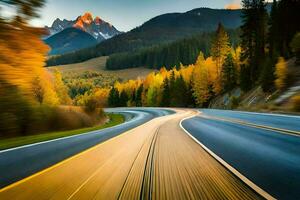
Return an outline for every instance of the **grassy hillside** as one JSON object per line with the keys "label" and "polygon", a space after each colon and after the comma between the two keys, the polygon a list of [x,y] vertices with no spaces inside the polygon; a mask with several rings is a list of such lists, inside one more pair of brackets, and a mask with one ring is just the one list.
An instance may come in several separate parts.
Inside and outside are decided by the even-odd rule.
{"label": "grassy hillside", "polygon": [[54,67],[50,67],[47,69],[52,70],[57,69],[62,72],[63,76],[72,73],[83,73],[87,71],[91,71],[98,72],[103,74],[107,74],[113,76],[115,76],[120,79],[123,80],[135,79],[139,77],[143,78],[144,77],[148,74],[154,71],[153,69],[144,68],[144,67],[135,68],[120,70],[116,70],[112,71],[110,70],[106,70],[106,62],[108,58],[109,57],[100,57],[92,59],[91,59],[81,63],[72,64],[55,66]]}
{"label": "grassy hillside", "polygon": [[[134,80],[139,78],[143,78],[147,75],[154,70],[148,69],[143,67],[120,70],[116,70],[112,71],[106,70],[105,66],[108,57],[98,57],[81,63],[51,67],[46,68],[53,72],[58,69],[62,74],[64,84],[67,86],[69,95],[73,101],[73,104],[79,106],[86,106],[90,102],[96,102],[97,106],[102,107],[107,107],[107,99],[109,90],[108,88],[112,86],[117,82],[125,82],[132,79]],[[92,95],[96,95],[96,97],[90,96]]]}

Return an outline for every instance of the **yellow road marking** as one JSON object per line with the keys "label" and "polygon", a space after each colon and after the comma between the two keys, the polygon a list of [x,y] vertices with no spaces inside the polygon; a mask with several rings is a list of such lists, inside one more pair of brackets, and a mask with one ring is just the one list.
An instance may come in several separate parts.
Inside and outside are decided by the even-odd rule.
{"label": "yellow road marking", "polygon": [[[204,149],[200,147],[187,136],[183,132],[178,125],[179,121],[183,118],[196,112],[180,112],[172,117],[157,118],[150,122],[138,127],[139,129],[129,131],[115,138],[118,140],[107,140],[112,143],[102,143],[91,149],[93,150],[81,156],[62,165],[35,178],[10,189],[0,194],[0,198],[7,199],[78,199],[82,198],[87,199],[114,199],[118,196],[125,182],[124,196],[119,199],[135,199],[132,197],[140,198],[141,188],[143,181],[144,168],[147,164],[147,156],[150,150],[155,156],[154,165],[148,163],[149,167],[153,166],[154,172],[149,174],[153,180],[152,187],[154,196],[164,199],[168,197],[175,199],[181,197],[181,199],[207,197],[218,199],[225,197],[233,199],[259,199],[259,195],[251,189],[209,155]],[[162,125],[157,142],[157,147],[150,149],[151,135],[155,134],[155,129]],[[143,147],[146,141],[147,145]],[[106,154],[101,157],[100,154]],[[84,163],[82,167],[80,163]]]}
{"label": "yellow road marking", "polygon": [[[10,189],[23,183],[27,181],[51,170],[58,167],[71,160],[76,158],[101,146],[107,143],[108,142],[115,140],[125,134],[127,134],[132,131],[138,128],[151,122],[153,119],[141,125],[129,130],[101,143],[83,151],[62,161],[59,162],[47,168],[25,178],[9,185],[5,187],[0,189],[0,193]],[[155,119],[157,119],[156,117]]]}

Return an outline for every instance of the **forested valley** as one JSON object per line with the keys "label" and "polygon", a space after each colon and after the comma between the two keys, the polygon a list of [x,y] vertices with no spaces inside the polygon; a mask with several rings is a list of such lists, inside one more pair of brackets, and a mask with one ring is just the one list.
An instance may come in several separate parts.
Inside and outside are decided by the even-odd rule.
{"label": "forested valley", "polygon": [[[265,1],[242,0],[242,26],[238,29],[228,29],[221,22],[214,32],[208,32],[185,37],[175,41],[138,49],[132,53],[118,53],[110,56],[107,62],[107,69],[119,69],[142,66],[157,69],[144,78],[132,80],[124,80],[116,77],[94,72],[86,72],[82,74],[62,74],[57,70],[51,71],[45,68],[48,48],[41,40],[44,30],[28,26],[28,21],[36,17],[38,8],[44,5],[42,1],[38,4],[27,7],[23,10],[22,2],[10,2],[20,10],[21,15],[10,19],[0,18],[0,29],[5,31],[0,31],[0,83],[0,109],[0,132],[5,133],[5,137],[68,129],[73,129],[96,125],[104,116],[102,108],[106,107],[135,106],[192,107],[209,107],[214,99],[221,95],[229,93],[236,88],[240,88],[242,92],[246,92],[260,85],[264,92],[286,91],[293,79],[289,71],[287,61],[295,59],[294,65],[299,66],[300,56],[300,35],[299,18],[300,2],[295,0],[273,1],[271,12],[267,12]],[[241,100],[233,96],[230,100],[230,108],[235,108],[239,106]],[[293,98],[294,109],[299,111],[300,99],[299,95]],[[80,54],[73,53],[71,57],[81,60]],[[49,61],[55,64],[55,58]]]}
{"label": "forested valley", "polygon": [[[243,23],[240,30],[240,36],[238,44],[236,38],[231,39],[230,35],[220,23],[214,35],[204,34],[197,37],[183,40],[161,47],[156,47],[144,50],[131,54],[118,54],[110,57],[106,66],[111,69],[133,66],[147,66],[161,71],[150,74],[143,80],[133,80],[123,83],[117,82],[107,95],[107,105],[112,106],[140,106],[207,107],[214,98],[238,87],[246,92],[260,85],[265,92],[284,91],[289,85],[291,78],[288,72],[286,60],[297,56],[299,64],[299,25],[297,21],[299,17],[299,2],[290,0],[274,1],[269,15],[266,9],[266,4],[263,0],[258,1],[244,0],[242,15]],[[239,100],[233,97],[230,104],[232,108],[239,106]],[[294,97],[295,108],[299,98]],[[199,47],[205,50],[199,53]]]}

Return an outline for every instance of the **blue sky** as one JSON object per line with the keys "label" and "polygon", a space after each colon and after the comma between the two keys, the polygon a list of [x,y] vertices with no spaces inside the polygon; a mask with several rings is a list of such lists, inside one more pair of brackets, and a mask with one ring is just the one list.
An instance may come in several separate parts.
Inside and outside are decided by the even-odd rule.
{"label": "blue sky", "polygon": [[51,25],[56,18],[67,19],[73,19],[87,11],[91,12],[94,16],[98,16],[114,25],[118,29],[122,31],[127,31],[140,25],[144,22],[158,15],[171,12],[184,12],[192,9],[201,7],[222,8],[229,4],[239,4],[240,0],[48,0],[46,6],[41,11],[42,18],[34,21],[34,25]]}

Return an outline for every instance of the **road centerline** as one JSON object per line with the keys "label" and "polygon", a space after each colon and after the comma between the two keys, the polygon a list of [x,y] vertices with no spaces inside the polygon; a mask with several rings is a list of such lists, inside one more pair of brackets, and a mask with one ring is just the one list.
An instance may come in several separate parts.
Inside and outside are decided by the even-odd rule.
{"label": "road centerline", "polygon": [[279,133],[286,134],[294,136],[300,137],[300,132],[298,131],[296,131],[285,129],[274,127],[262,125],[254,124],[256,123],[251,123],[244,121],[226,118],[209,116],[204,114],[200,114],[199,117],[215,120],[227,122],[238,124],[250,127],[261,129],[278,132]]}

